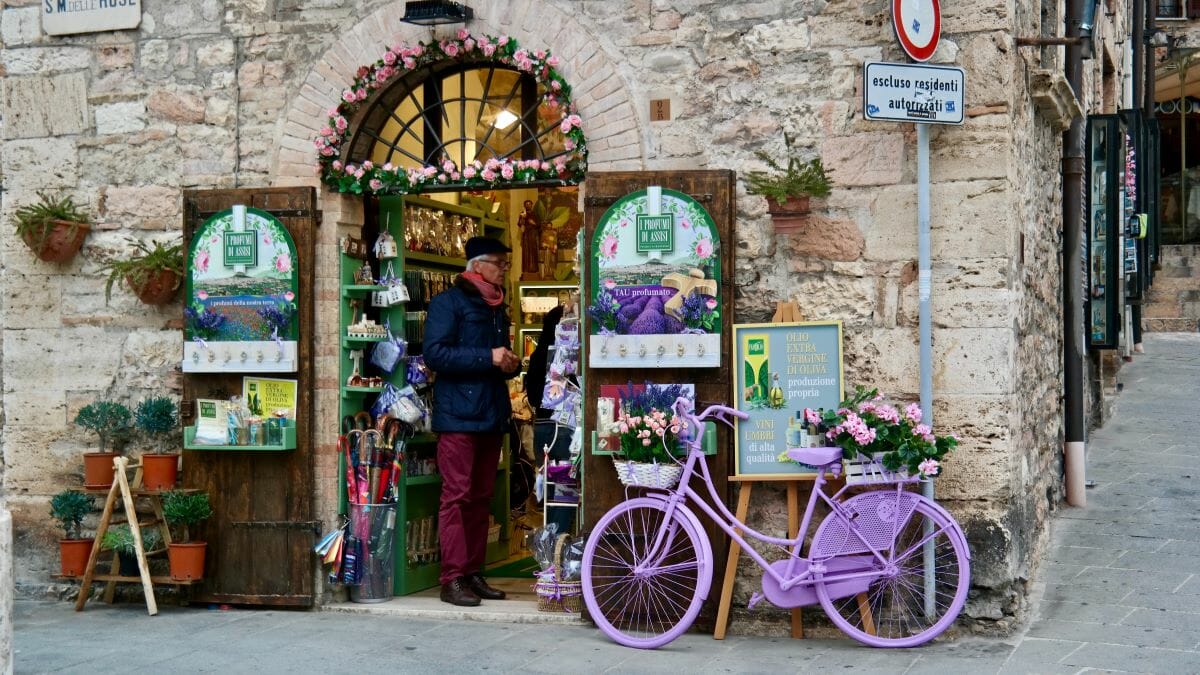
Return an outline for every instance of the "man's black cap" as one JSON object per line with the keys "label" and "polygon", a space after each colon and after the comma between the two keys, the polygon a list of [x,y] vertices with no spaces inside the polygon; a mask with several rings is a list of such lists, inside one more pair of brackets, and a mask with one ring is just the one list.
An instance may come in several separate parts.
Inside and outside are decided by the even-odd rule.
{"label": "man's black cap", "polygon": [[500,241],[496,239],[488,237],[472,237],[466,243],[465,248],[466,258],[470,260],[484,255],[502,253],[511,253],[512,249],[506,246]]}

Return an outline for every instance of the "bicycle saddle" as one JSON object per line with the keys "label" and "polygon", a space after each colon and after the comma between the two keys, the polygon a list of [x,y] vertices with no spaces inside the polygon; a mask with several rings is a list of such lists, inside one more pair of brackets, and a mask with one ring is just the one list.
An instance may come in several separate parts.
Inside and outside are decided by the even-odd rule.
{"label": "bicycle saddle", "polygon": [[843,449],[839,447],[808,447],[806,448],[789,448],[786,452],[789,458],[795,461],[812,466],[820,467],[832,464],[842,459]]}

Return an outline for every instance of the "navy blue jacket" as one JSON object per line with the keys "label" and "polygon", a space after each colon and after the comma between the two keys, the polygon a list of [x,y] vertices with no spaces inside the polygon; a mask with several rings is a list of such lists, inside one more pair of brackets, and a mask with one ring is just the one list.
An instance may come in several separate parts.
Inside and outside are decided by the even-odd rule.
{"label": "navy blue jacket", "polygon": [[423,344],[425,362],[436,374],[433,387],[433,410],[432,429],[436,432],[499,432],[507,429],[512,413],[506,380],[518,373],[505,373],[492,363],[492,350],[497,347],[510,347],[507,306],[489,307],[475,285],[459,276],[453,286],[431,300],[426,320]]}

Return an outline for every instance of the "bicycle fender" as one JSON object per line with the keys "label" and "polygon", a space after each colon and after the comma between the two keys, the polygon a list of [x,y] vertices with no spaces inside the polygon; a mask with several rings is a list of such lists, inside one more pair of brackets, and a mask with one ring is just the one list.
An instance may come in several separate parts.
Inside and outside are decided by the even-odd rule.
{"label": "bicycle fender", "polygon": [[[706,531],[697,516],[685,505],[681,503],[675,506],[676,510],[691,523],[697,532],[704,559],[708,562],[710,569],[715,571],[715,561],[712,546]],[[701,597],[706,598],[711,587],[712,573],[703,576],[706,580],[704,588],[699,589]],[[668,501],[668,496],[660,493],[646,493],[642,498],[655,500],[664,503]]]}

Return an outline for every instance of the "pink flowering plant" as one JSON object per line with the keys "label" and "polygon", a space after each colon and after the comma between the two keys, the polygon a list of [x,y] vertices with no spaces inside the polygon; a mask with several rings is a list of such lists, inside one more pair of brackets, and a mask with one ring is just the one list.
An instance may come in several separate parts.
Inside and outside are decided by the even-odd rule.
{"label": "pink flowering plant", "polygon": [[672,405],[683,392],[682,385],[656,385],[647,382],[643,390],[635,391],[631,381],[627,390],[621,391],[621,402],[616,421],[609,426],[609,442],[616,446],[612,448],[629,461],[645,463],[655,462],[660,463],[671,462],[680,452],[681,436],[688,436],[687,421],[675,417]]}
{"label": "pink flowering plant", "polygon": [[[571,88],[556,69],[560,60],[547,50],[530,50],[519,46],[516,40],[507,36],[474,35],[461,28],[455,36],[414,46],[394,45],[374,63],[359,67],[353,82],[342,92],[339,104],[328,112],[328,120],[313,141],[318,157],[317,170],[325,183],[338,192],[358,194],[406,194],[427,187],[458,186],[475,189],[540,181],[558,181],[565,185],[582,181],[587,169],[587,149],[580,116],[571,98]],[[351,121],[373,95],[411,73],[445,61],[503,65],[533,77],[537,84],[539,118],[554,122],[553,133],[561,134],[562,152],[539,159],[491,158],[471,161],[460,166],[446,156],[436,163],[417,167],[403,167],[389,163],[379,166],[368,160],[357,163],[343,157],[350,135]]]}
{"label": "pink flowering plant", "polygon": [[859,386],[851,397],[841,402],[837,410],[805,409],[804,416],[809,423],[820,425],[831,443],[843,449],[845,457],[852,458],[861,455],[869,458],[880,454],[880,461],[887,470],[928,477],[938,475],[942,458],[957,446],[959,440],[953,435],[935,436],[930,427],[922,422],[922,410],[915,402],[901,409],[886,402],[878,390]]}

